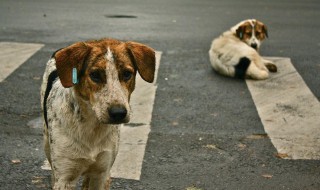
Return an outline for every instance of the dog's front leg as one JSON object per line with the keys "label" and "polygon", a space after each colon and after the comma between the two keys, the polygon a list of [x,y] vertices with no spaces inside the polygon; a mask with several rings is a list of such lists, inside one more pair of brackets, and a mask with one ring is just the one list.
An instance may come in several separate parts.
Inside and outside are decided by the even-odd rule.
{"label": "dog's front leg", "polygon": [[84,187],[88,186],[89,188],[87,189],[92,190],[109,190],[110,188],[111,182],[111,178],[110,171],[115,159],[117,152],[118,149],[113,147],[110,150],[102,152],[97,156],[96,163],[90,166],[90,167],[84,181],[83,186]]}
{"label": "dog's front leg", "polygon": [[76,184],[75,184],[68,182],[62,181],[59,181],[55,182],[55,183],[53,187],[53,190],[74,190],[76,188]]}
{"label": "dog's front leg", "polygon": [[262,59],[263,62],[267,69],[271,72],[277,72],[277,66],[271,61],[264,59]]}
{"label": "dog's front leg", "polygon": [[107,172],[103,172],[103,173],[88,176],[87,175],[84,181],[83,180],[82,190],[108,190],[110,189],[111,181],[110,175],[107,174]]}
{"label": "dog's front leg", "polygon": [[69,177],[61,176],[60,176],[56,174],[54,174],[54,178],[55,180],[53,186],[53,190],[74,190],[76,187],[76,180],[71,180],[67,178]]}
{"label": "dog's front leg", "polygon": [[89,190],[89,187],[90,179],[87,175],[85,176],[84,176],[82,184],[81,190]]}
{"label": "dog's front leg", "polygon": [[90,176],[85,176],[82,183],[82,187],[81,190],[92,190],[96,189],[100,190],[109,190],[111,185],[111,179],[110,175],[106,175],[103,173],[102,175],[98,177],[98,176],[93,177],[95,176],[88,177]]}
{"label": "dog's front leg", "polygon": [[56,157],[52,157],[53,174],[54,178],[53,190],[73,190],[76,188],[76,184],[83,170],[82,165],[84,164],[80,161],[74,160],[72,160],[68,158],[61,158],[61,156],[58,160]]}
{"label": "dog's front leg", "polygon": [[[110,182],[111,181],[110,177],[107,176],[110,176],[106,173],[102,173],[99,177],[91,179],[90,182],[90,189],[93,189],[108,190],[110,189]],[[110,179],[110,181],[108,180]]]}

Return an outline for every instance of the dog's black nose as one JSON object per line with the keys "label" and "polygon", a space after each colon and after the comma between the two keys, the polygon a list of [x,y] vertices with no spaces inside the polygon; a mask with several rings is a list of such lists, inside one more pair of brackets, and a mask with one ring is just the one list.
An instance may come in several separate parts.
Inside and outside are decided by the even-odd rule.
{"label": "dog's black nose", "polygon": [[108,109],[108,111],[110,118],[112,121],[113,122],[121,122],[126,118],[127,114],[127,109],[125,107],[121,106],[112,106],[112,107]]}
{"label": "dog's black nose", "polygon": [[255,49],[257,49],[257,45],[258,44],[254,43],[250,45],[252,46],[251,47]]}

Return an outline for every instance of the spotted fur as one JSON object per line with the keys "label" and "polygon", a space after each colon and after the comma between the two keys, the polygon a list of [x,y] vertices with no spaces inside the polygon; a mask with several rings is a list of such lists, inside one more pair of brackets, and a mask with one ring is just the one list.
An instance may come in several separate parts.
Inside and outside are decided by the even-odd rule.
{"label": "spotted fur", "polygon": [[[110,170],[118,151],[119,133],[119,124],[129,122],[130,118],[130,108],[129,101],[135,85],[135,76],[137,72],[148,82],[153,82],[155,67],[155,54],[153,49],[140,43],[132,42],[123,42],[111,39],[103,39],[95,41],[79,42],[57,51],[48,62],[45,71],[41,88],[41,102],[44,119],[44,149],[52,169],[52,177],[53,189],[58,190],[74,189],[80,176],[84,176],[82,189],[108,189],[110,180]],[[78,84],[72,84],[72,71],[75,67],[78,73]],[[53,81],[51,76],[56,72],[57,76]]]}

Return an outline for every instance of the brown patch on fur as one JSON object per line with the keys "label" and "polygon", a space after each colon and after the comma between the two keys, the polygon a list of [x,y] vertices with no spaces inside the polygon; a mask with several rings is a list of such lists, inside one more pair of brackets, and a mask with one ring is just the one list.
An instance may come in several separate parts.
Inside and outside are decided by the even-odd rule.
{"label": "brown patch on fur", "polygon": [[253,34],[254,31],[257,39],[261,41],[268,37],[268,31],[266,26],[261,22],[256,20],[257,21],[253,22],[254,27],[253,28],[250,22],[246,22],[244,23],[240,26],[238,28],[236,31],[236,33],[237,37],[244,41],[248,39],[250,39]]}
{"label": "brown patch on fur", "polygon": [[126,44],[129,50],[129,53],[131,53],[134,59],[135,65],[136,65],[139,72],[139,73],[144,80],[151,83],[154,79],[155,63],[155,54],[154,50],[142,44],[134,42],[126,42]]}
{"label": "brown patch on fur", "polygon": [[245,40],[251,38],[252,34],[252,27],[250,22],[246,22],[244,23],[240,26],[238,28],[236,31],[236,33],[237,37],[241,39],[241,40]]}
{"label": "brown patch on fur", "polygon": [[66,88],[73,86],[72,79],[72,69],[76,67],[79,72],[80,68],[80,67],[89,53],[90,52],[90,48],[89,47],[85,45],[85,43],[80,42],[70,46],[59,51],[55,54],[56,66],[58,74],[58,75],[63,86]]}
{"label": "brown patch on fur", "polygon": [[[133,91],[135,86],[135,76],[137,71],[146,82],[153,82],[155,69],[155,54],[154,50],[147,46],[136,42],[125,42],[127,43],[112,39],[101,39],[103,40],[98,40],[76,43],[57,52],[55,56],[58,73],[60,79],[63,86],[67,88],[73,86],[72,79],[72,68],[77,68],[79,79],[79,83],[75,85],[76,91],[83,99],[87,100],[92,99],[92,95],[103,87],[107,82],[105,75],[105,71],[108,61],[105,57],[109,47],[114,57],[114,63],[118,72],[121,85],[128,89],[130,95]],[[101,82],[92,81],[90,74],[95,71],[101,74]],[[124,76],[129,73],[133,76],[127,81]]]}
{"label": "brown patch on fur", "polygon": [[254,29],[255,29],[255,34],[256,38],[260,40],[261,41],[268,37],[268,31],[266,26],[261,22],[260,21],[256,21]]}
{"label": "brown patch on fur", "polygon": [[[86,69],[82,72],[84,72],[82,76],[78,79],[80,83],[75,86],[76,90],[80,96],[86,100],[90,99],[90,94],[99,90],[102,88],[102,84],[106,82],[105,81],[101,84],[98,84],[90,80],[90,72],[91,72],[95,70],[100,70],[105,73],[106,63],[107,62],[103,60],[102,50],[95,48],[97,47],[91,47],[91,51],[89,57],[86,62]],[[84,65],[81,66],[84,67]]]}

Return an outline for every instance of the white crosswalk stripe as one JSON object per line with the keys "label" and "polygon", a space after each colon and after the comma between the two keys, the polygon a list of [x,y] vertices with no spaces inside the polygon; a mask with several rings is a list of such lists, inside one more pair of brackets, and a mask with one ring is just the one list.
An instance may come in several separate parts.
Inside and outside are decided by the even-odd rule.
{"label": "white crosswalk stripe", "polygon": [[289,58],[268,58],[274,61],[278,68],[278,73],[272,74],[270,79],[263,81],[258,81],[246,80],[248,86],[264,127],[276,149],[282,154],[284,158],[291,159],[320,159],[320,104],[316,97],[312,93],[291,63]]}
{"label": "white crosswalk stripe", "polygon": [[20,66],[22,64],[35,53],[44,46],[43,44],[29,43],[22,43],[4,42],[0,42],[0,82],[1,82]]}
{"label": "white crosswalk stripe", "polygon": [[155,80],[153,84],[150,84],[142,80],[140,76],[137,75],[135,91],[133,93],[131,99],[131,105],[133,116],[131,120],[129,125],[124,125],[121,127],[120,142],[119,152],[117,156],[116,160],[112,168],[111,173],[112,177],[130,179],[139,180],[140,178],[143,160],[147,141],[150,130],[151,124],[152,114],[156,90],[157,87],[156,82],[158,70],[160,64],[161,52],[156,52],[156,69]]}

